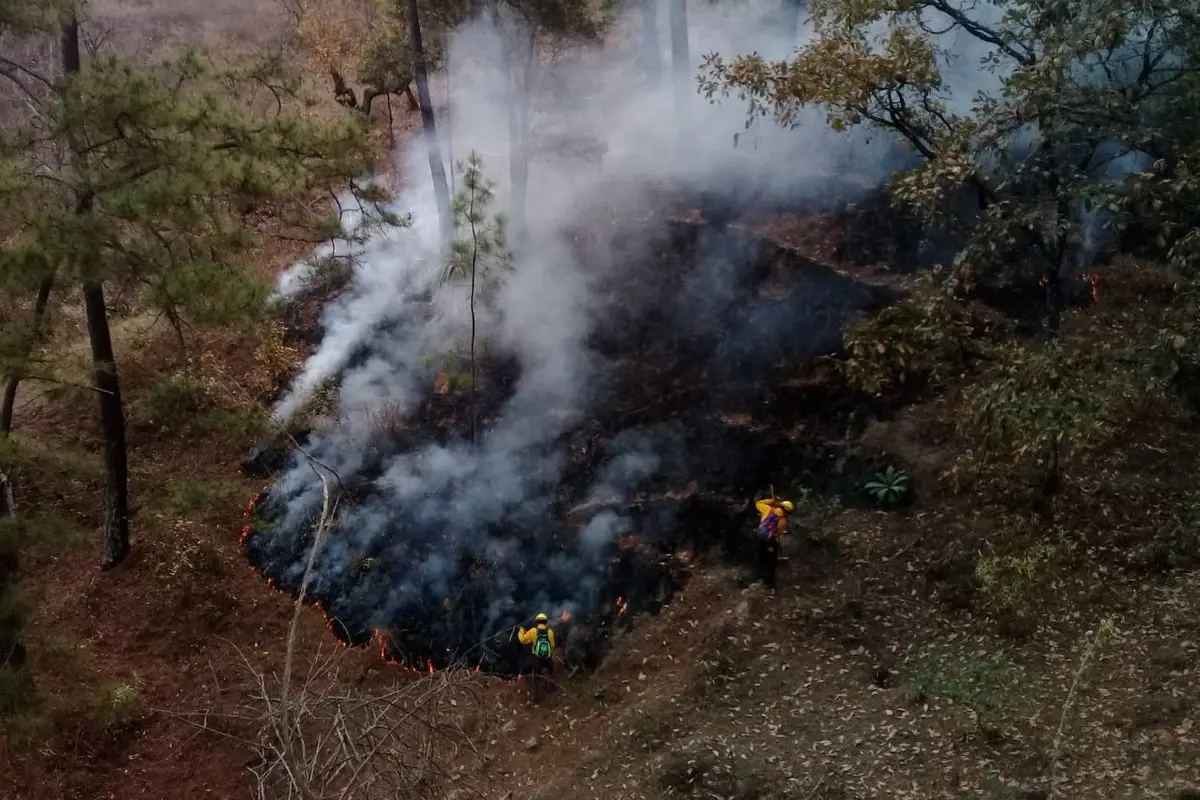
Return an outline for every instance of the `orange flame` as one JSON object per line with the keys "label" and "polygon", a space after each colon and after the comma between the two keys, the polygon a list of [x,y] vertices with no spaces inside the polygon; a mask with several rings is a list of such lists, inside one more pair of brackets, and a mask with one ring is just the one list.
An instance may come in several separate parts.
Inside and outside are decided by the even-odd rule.
{"label": "orange flame", "polygon": [[1049,282],[1048,277],[1042,275],[1038,282],[1039,287],[1045,287]]}
{"label": "orange flame", "polygon": [[560,615],[560,620],[565,623],[569,621],[572,615],[567,611],[563,611]]}
{"label": "orange flame", "polygon": [[254,510],[262,496],[264,496],[269,486],[265,486],[262,490],[254,494],[249,500],[243,513],[243,516],[246,521],[241,530],[239,541],[239,547],[244,550],[252,528],[250,520]]}
{"label": "orange flame", "polygon": [[[420,674],[422,671],[391,656],[387,633],[382,629],[373,629],[371,636],[371,644],[376,647],[382,661],[390,665],[399,666],[409,672]],[[312,604],[323,616],[327,627],[344,649],[351,645],[337,635],[336,619],[328,613],[319,600]],[[254,509],[269,487],[265,488],[250,498],[243,513],[243,517],[249,520]],[[244,549],[252,528],[248,520],[241,531],[240,546]],[[278,585],[273,577],[266,577],[265,584],[272,590],[286,595],[286,591]],[[427,659],[426,670],[431,676],[437,671],[431,659]],[[571,618],[570,612],[563,611],[561,617],[564,622]],[[474,669],[475,674],[482,674],[482,661]],[[253,565],[247,564],[248,568],[255,571],[256,575],[261,575]],[[448,648],[446,653],[452,652]]]}
{"label": "orange flame", "polygon": [[618,597],[616,601],[616,605],[619,615],[624,615],[627,610],[627,601],[622,597]]}

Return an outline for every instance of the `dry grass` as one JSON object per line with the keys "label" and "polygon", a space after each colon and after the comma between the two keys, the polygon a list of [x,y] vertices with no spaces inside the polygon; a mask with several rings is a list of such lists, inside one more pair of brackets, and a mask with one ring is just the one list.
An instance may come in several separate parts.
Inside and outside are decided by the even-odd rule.
{"label": "dry grass", "polygon": [[159,58],[189,47],[198,47],[205,51],[229,54],[277,46],[287,31],[287,16],[283,3],[275,0],[95,0],[90,7],[89,27],[95,40],[130,58],[141,61]]}

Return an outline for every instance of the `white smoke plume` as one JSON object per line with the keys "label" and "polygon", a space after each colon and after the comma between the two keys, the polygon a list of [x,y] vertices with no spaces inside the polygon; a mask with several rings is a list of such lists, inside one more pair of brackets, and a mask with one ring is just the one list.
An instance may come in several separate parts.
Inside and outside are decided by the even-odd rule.
{"label": "white smoke plume", "polygon": [[[569,523],[555,515],[551,495],[570,456],[559,438],[587,415],[603,386],[602,359],[587,344],[605,312],[596,288],[605,278],[603,265],[630,271],[617,254],[592,253],[585,264],[569,244],[571,227],[646,203],[649,190],[663,186],[714,195],[829,196],[848,180],[862,188],[877,187],[912,157],[890,138],[867,130],[835,135],[815,109],[792,131],[765,121],[745,130],[746,106],[734,100],[713,104],[692,95],[681,145],[673,99],[665,4],[661,4],[662,80],[652,87],[640,75],[637,15],[623,23],[608,43],[569,49],[547,68],[529,101],[535,147],[529,172],[528,235],[480,330],[497,353],[514,357],[521,368],[515,388],[476,446],[463,441],[429,443],[399,454],[378,453],[372,448],[365,412],[385,406],[410,414],[430,391],[434,377],[430,362],[467,337],[467,297],[462,288],[437,286],[443,259],[426,154],[418,139],[408,144],[403,159],[404,190],[395,202],[395,212],[412,215],[413,225],[370,241],[361,251],[350,286],[324,311],[323,339],[276,410],[284,418],[302,405],[325,378],[338,377],[344,423],[316,434],[307,449],[345,477],[368,472],[375,478],[373,493],[349,501],[318,562],[316,592],[342,597],[340,611],[376,627],[424,613],[455,593],[469,564],[487,564],[491,570],[486,619],[471,623],[478,632],[538,610],[557,613],[593,603],[601,585],[604,553],[631,521],[611,506]],[[486,21],[458,30],[450,39],[450,96],[440,76],[432,86],[450,112],[439,119],[443,151],[462,161],[472,150],[482,155],[487,176],[498,182],[496,212],[507,203],[508,98],[500,51],[503,36]],[[769,12],[779,7],[773,2],[689,3],[689,34],[693,76],[706,52],[787,58],[809,35],[803,25],[795,37],[782,32]],[[305,522],[320,508],[320,486],[309,467],[297,458],[271,492],[278,519],[263,532],[266,569],[286,583],[297,579],[305,563]],[[663,466],[652,434],[614,441],[592,496],[630,497]],[[952,32],[943,44],[956,56],[947,67],[956,99],[964,103],[998,77],[978,67],[985,52],[977,39]],[[281,278],[280,294],[293,294],[304,280],[301,266]],[[604,153],[597,163],[567,152],[584,143]],[[728,280],[721,270],[693,275],[691,280]],[[673,298],[641,297],[642,304],[669,303]],[[502,525],[515,525],[522,535],[504,535]],[[700,298],[704,287],[688,286]]]}

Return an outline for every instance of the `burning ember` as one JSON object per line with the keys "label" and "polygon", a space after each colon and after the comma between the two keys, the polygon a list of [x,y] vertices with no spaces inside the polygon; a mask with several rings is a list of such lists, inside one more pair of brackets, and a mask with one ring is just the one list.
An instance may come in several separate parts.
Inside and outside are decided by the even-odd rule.
{"label": "burning ember", "polygon": [[622,597],[618,597],[615,602],[618,615],[625,615],[628,607],[628,603],[626,599]]}
{"label": "burning ember", "polygon": [[243,513],[245,523],[241,531],[239,542],[240,549],[244,550],[246,546],[247,541],[252,529],[253,513],[261,498],[265,496],[269,487],[264,487],[264,489],[251,497]]}
{"label": "burning ember", "polygon": [[[1099,278],[1096,272],[1085,272],[1078,275],[1079,279],[1090,286],[1090,293],[1093,301],[1098,301],[1099,297]],[[1049,277],[1044,275],[1038,279],[1038,286],[1044,288],[1049,284]]]}
{"label": "burning ember", "polygon": [[565,623],[570,621],[572,615],[567,611],[563,611],[560,616],[560,620]]}

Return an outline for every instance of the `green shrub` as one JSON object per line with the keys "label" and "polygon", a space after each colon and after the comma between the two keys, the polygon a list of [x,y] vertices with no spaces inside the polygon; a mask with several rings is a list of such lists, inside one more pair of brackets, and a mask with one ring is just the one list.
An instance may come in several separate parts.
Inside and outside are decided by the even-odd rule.
{"label": "green shrub", "polygon": [[981,651],[969,651],[961,647],[931,644],[910,649],[905,670],[907,681],[920,695],[940,697],[979,713],[995,711],[1002,709],[1007,695],[1019,686],[1023,678],[1021,670],[1002,656]]}
{"label": "green shrub", "polygon": [[192,481],[184,480],[172,484],[167,495],[159,505],[159,511],[162,516],[168,518],[182,518],[198,512],[204,513],[216,509],[232,509],[240,507],[245,501],[242,490],[236,484],[207,481]]}
{"label": "green shrub", "polygon": [[855,388],[876,395],[922,385],[936,387],[963,373],[971,361],[984,353],[970,312],[944,288],[935,284],[931,276],[920,281],[912,296],[850,326],[844,336],[844,356],[838,363],[842,375]]}
{"label": "green shrub", "polygon": [[90,710],[96,721],[109,726],[121,726],[133,721],[137,716],[140,697],[136,687],[125,681],[111,681],[101,685],[90,701]]}
{"label": "green shrub", "polygon": [[991,610],[998,613],[1026,614],[1033,609],[1039,592],[1062,565],[1062,560],[1075,550],[1075,542],[1062,538],[1055,541],[1041,541],[1019,552],[1002,556],[991,553],[981,553],[976,563],[975,575],[978,588]]}
{"label": "green shrub", "polygon": [[134,420],[153,425],[164,425],[173,420],[198,414],[212,407],[206,386],[198,379],[184,370],[159,375],[134,404],[130,415]]}

